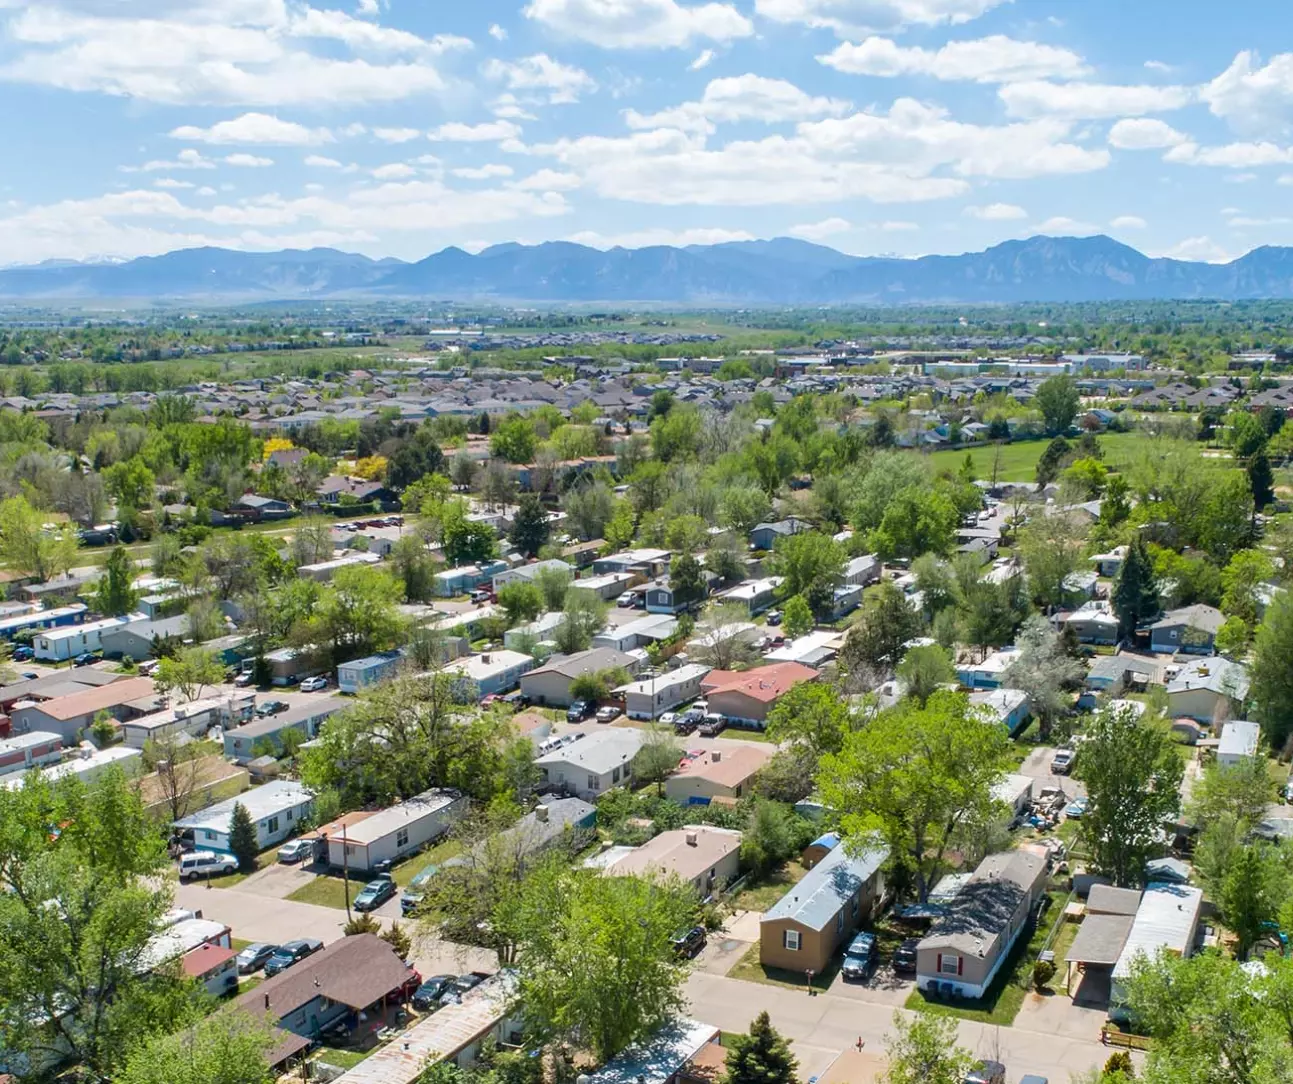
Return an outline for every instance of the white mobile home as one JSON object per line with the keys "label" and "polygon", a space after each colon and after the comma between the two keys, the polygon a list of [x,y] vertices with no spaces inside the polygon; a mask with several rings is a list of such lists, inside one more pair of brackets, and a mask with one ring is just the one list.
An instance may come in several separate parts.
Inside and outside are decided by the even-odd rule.
{"label": "white mobile home", "polygon": [[147,622],[147,616],[141,613],[117,616],[67,627],[50,629],[38,633],[34,640],[35,658],[42,661],[65,661],[84,653],[102,650],[101,634],[106,631],[118,629],[135,622]]}
{"label": "white mobile home", "polygon": [[1128,1010],[1125,998],[1125,985],[1135,959],[1142,954],[1151,959],[1162,950],[1176,956],[1188,956],[1192,953],[1202,906],[1203,894],[1200,889],[1185,885],[1156,882],[1148,884],[1138,906],[1129,933],[1113,970],[1109,1010],[1110,1019],[1121,1022],[1128,1019]]}
{"label": "white mobile home", "polygon": [[700,664],[687,664],[671,672],[631,683],[616,690],[624,695],[627,715],[636,719],[653,719],[685,702],[699,697],[701,693],[701,683],[711,668]]}
{"label": "white mobile home", "polygon": [[432,789],[346,827],[345,836],[335,835],[328,838],[328,857],[331,865],[338,868],[346,865],[353,871],[370,872],[383,861],[395,861],[412,854],[443,836],[467,811],[468,799],[455,791]]}
{"label": "white mobile home", "polygon": [[277,780],[252,789],[237,797],[221,802],[176,821],[174,826],[183,834],[189,835],[198,849],[229,853],[232,816],[235,804],[243,804],[256,827],[258,848],[264,849],[287,838],[297,829],[312,809],[314,797],[312,792],[295,781]]}

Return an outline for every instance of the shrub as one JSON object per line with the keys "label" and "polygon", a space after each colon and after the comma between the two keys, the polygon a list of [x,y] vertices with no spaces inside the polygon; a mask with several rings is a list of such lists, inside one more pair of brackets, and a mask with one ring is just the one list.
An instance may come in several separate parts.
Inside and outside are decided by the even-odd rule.
{"label": "shrub", "polygon": [[1033,967],[1033,985],[1040,993],[1054,977],[1056,970],[1055,964],[1047,960],[1038,960]]}

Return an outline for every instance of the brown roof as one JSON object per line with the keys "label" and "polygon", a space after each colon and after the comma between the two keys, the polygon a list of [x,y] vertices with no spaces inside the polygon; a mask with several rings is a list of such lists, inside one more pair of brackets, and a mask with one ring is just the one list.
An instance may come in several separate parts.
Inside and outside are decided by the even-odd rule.
{"label": "brown roof", "polygon": [[607,872],[615,876],[642,875],[654,872],[665,875],[676,874],[684,880],[693,880],[739,849],[741,844],[741,832],[700,825],[691,825],[681,829],[664,832],[630,852],[610,866]]}
{"label": "brown roof", "polygon": [[702,691],[711,696],[724,693],[740,693],[753,699],[766,703],[774,702],[794,685],[817,678],[819,673],[810,667],[794,662],[785,662],[741,672],[725,671],[711,671],[702,682]]}
{"label": "brown roof", "polygon": [[237,955],[237,950],[213,944],[204,944],[183,955],[181,963],[184,973],[190,977],[199,978]]}
{"label": "brown roof", "polygon": [[95,713],[100,710],[122,705],[154,694],[154,684],[151,678],[137,677],[45,701],[39,705],[39,711],[53,719],[68,720]]}
{"label": "brown roof", "polygon": [[317,997],[323,996],[357,1010],[365,1008],[397,989],[410,977],[410,972],[389,944],[372,934],[360,934],[344,938],[269,979],[236,1000],[235,1007],[259,1016],[268,1013],[280,1021]]}
{"label": "brown roof", "polygon": [[347,828],[354,825],[375,815],[376,811],[364,811],[360,810],[347,813],[307,834],[305,838],[328,838],[341,835],[343,827]]}
{"label": "brown roof", "polygon": [[536,712],[522,712],[512,717],[512,726],[520,735],[528,735],[541,728],[545,725],[551,727],[552,723],[550,719]]}
{"label": "brown roof", "polygon": [[773,755],[775,747],[762,748],[746,745],[712,751],[689,761],[676,772],[677,777],[703,778],[721,786],[733,787],[744,782],[761,769]]}

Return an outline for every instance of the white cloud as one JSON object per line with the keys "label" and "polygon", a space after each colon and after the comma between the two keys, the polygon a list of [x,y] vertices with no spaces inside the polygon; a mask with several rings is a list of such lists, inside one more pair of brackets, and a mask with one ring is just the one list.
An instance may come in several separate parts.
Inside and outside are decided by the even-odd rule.
{"label": "white cloud", "polygon": [[490,106],[492,112],[497,118],[512,120],[537,120],[536,116],[521,105],[518,98],[510,92],[505,92],[494,99]]}
{"label": "white cloud", "polygon": [[1145,61],[1143,65],[1146,70],[1153,71],[1162,74],[1172,74],[1177,70],[1173,65],[1160,61],[1151,59]]}
{"label": "white cloud", "polygon": [[1087,235],[1100,232],[1097,226],[1065,216],[1053,216],[1035,227],[1034,232],[1038,234],[1069,236]]}
{"label": "white cloud", "polygon": [[378,0],[358,0],[356,11],[357,15],[371,17],[379,14],[380,10]]}
{"label": "white cloud", "polygon": [[507,30],[500,25],[496,23],[488,27],[488,33],[490,37],[497,41],[503,41],[507,39],[508,35]]}
{"label": "white cloud", "polygon": [[312,154],[306,156],[303,160],[304,165],[313,168],[320,168],[339,169],[343,168],[343,164],[339,161],[333,158]]}
{"label": "white cloud", "polygon": [[584,183],[577,174],[546,169],[542,169],[525,177],[509,183],[508,187],[524,191],[569,191],[580,187]]}
{"label": "white cloud", "polygon": [[595,231],[581,231],[569,236],[566,240],[602,250],[618,247],[633,248],[660,246],[681,247],[691,245],[709,245],[739,241],[755,240],[753,235],[743,230],[732,230],[721,228],[698,228],[675,230],[664,228],[651,228],[608,236]]}
{"label": "white cloud", "polygon": [[845,73],[888,77],[914,75],[929,76],[943,81],[1010,82],[1051,78],[1063,79],[1080,77],[1090,71],[1079,55],[1065,48],[1013,39],[1002,35],[993,35],[981,39],[950,42],[936,50],[900,46],[889,38],[869,37],[858,44],[843,42],[830,53],[816,57],[819,62]]}
{"label": "white cloud", "polygon": [[145,172],[164,171],[174,169],[216,169],[216,164],[194,149],[185,149],[180,151],[174,160],[154,160],[146,162],[139,168]]}
{"label": "white cloud", "polygon": [[1147,225],[1146,220],[1141,217],[1133,215],[1120,215],[1111,220],[1109,225],[1112,229],[1119,230],[1137,230],[1146,228]]}
{"label": "white cloud", "polygon": [[708,66],[712,61],[716,55],[713,49],[704,49],[695,58],[688,66],[688,70],[693,71],[698,71]]}
{"label": "white cloud", "polygon": [[1156,255],[1174,259],[1215,263],[1229,262],[1233,257],[1226,249],[1206,236],[1195,236],[1184,240]]}
{"label": "white cloud", "polygon": [[1004,85],[998,92],[1010,115],[1024,118],[1055,117],[1073,120],[1090,120],[1134,116],[1177,109],[1189,103],[1195,94],[1191,88],[1179,86],[1121,85],[1081,83],[1058,84],[1044,81],[1031,81]]}
{"label": "white cloud", "polygon": [[422,133],[419,129],[407,127],[375,127],[372,131],[373,136],[383,142],[397,144],[409,142],[421,137]]}
{"label": "white cloud", "polygon": [[207,197],[217,195],[217,190],[209,186],[202,186],[196,190],[195,195]]}
{"label": "white cloud", "polygon": [[699,101],[690,102],[650,115],[642,115],[631,109],[625,112],[626,123],[633,129],[675,128],[686,131],[711,132],[716,122],[755,120],[772,123],[824,116],[839,116],[848,110],[849,103],[834,99],[811,96],[789,82],[748,74],[736,77],[711,80]]}
{"label": "white cloud", "polygon": [[792,226],[786,231],[787,235],[811,241],[821,241],[852,230],[854,226],[847,220],[840,217],[831,217],[820,221]]}
{"label": "white cloud", "polygon": [[1293,219],[1286,216],[1259,217],[1243,215],[1234,215],[1228,219],[1227,223],[1230,227],[1239,229],[1248,228],[1268,228],[1278,226],[1284,226],[1293,223]]}
{"label": "white cloud", "polygon": [[374,178],[381,180],[399,180],[409,178],[417,175],[417,169],[406,163],[389,163],[372,169],[371,173]]}
{"label": "white cloud", "polygon": [[1293,163],[1293,147],[1286,147],[1264,142],[1240,142],[1210,147],[1202,147],[1190,141],[1170,148],[1164,156],[1165,161],[1180,164],[1218,167],[1236,169],[1250,169],[1255,167]]}
{"label": "white cloud", "polygon": [[578,101],[580,94],[595,89],[596,85],[593,79],[581,69],[560,63],[542,52],[510,62],[493,59],[486,63],[483,70],[488,78],[503,81],[510,90],[545,92],[548,104],[568,104]]}
{"label": "white cloud", "polygon": [[479,167],[462,167],[451,170],[452,175],[459,178],[471,180],[482,180],[509,177],[514,173],[512,167],[502,164],[487,164]]}
{"label": "white cloud", "polygon": [[245,153],[235,153],[223,157],[223,162],[231,166],[243,168],[263,168],[272,166],[274,163],[272,159]]}
{"label": "white cloud", "polygon": [[458,142],[497,142],[517,139],[521,132],[520,126],[504,120],[470,125],[459,122],[448,122],[429,132],[427,138],[433,141]]}
{"label": "white cloud", "polygon": [[[445,55],[471,47],[466,39],[447,36],[426,39],[336,11],[320,11],[300,2],[220,0],[113,4],[110,14],[100,14],[106,5],[83,5],[67,0],[26,6],[8,23],[9,57],[0,67],[0,79],[172,104],[238,104],[254,106],[314,106],[398,100],[447,87],[437,64]],[[329,42],[327,52],[313,52],[310,42]]]}
{"label": "white cloud", "polygon": [[671,0],[532,0],[522,11],[525,16],[560,34],[607,48],[654,48],[683,47],[698,39],[724,41],[751,36],[754,25],[731,4],[711,2],[690,6]]}
{"label": "white cloud", "polygon": [[334,135],[326,128],[310,128],[302,124],[280,120],[277,116],[256,112],[250,112],[233,119],[219,122],[207,128],[192,126],[177,127],[169,133],[172,138],[188,141],[212,144],[256,144],[294,146],[316,145],[334,141]]}
{"label": "white cloud", "polygon": [[919,230],[918,224],[910,221],[894,220],[881,222],[879,227],[882,231],[889,232],[907,232]]}
{"label": "white cloud", "polygon": [[1206,103],[1213,114],[1222,118],[1238,131],[1256,134],[1285,132],[1293,113],[1293,52],[1274,55],[1265,65],[1261,65],[1258,54],[1251,49],[1239,52],[1228,68],[1200,89],[1199,96]]}
{"label": "white cloud", "polygon": [[843,36],[858,36],[870,32],[893,32],[912,26],[931,26],[945,24],[961,24],[977,18],[1008,0],[755,0],[755,11],[763,17],[779,22],[801,23],[811,27],[828,28]]}
{"label": "white cloud", "polygon": [[195,188],[195,185],[191,182],[185,181],[174,178],[165,177],[155,179],[153,182],[154,187],[162,189],[178,190]]}
{"label": "white cloud", "polygon": [[965,207],[964,214],[970,217],[985,221],[1003,221],[1020,220],[1028,217],[1025,209],[1016,205],[1000,202],[990,204]]}
{"label": "white cloud", "polygon": [[1144,149],[1165,149],[1188,142],[1188,137],[1165,122],[1154,118],[1130,118],[1117,121],[1110,130],[1108,140],[1111,146],[1121,149],[1137,150]]}

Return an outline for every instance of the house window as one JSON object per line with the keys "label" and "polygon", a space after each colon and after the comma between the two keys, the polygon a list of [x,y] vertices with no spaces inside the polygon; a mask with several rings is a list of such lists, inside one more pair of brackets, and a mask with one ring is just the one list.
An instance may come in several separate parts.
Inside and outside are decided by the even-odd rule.
{"label": "house window", "polygon": [[619,782],[621,773],[619,767],[614,767],[612,774],[612,783],[614,784]]}
{"label": "house window", "polygon": [[790,951],[799,951],[801,947],[801,935],[799,931],[787,929],[783,933],[783,947]]}
{"label": "house window", "polygon": [[290,809],[286,811],[286,820],[290,823],[293,819],[293,810]]}
{"label": "house window", "polygon": [[587,778],[587,788],[591,791],[595,791],[599,790],[599,779],[596,775],[589,774]]}
{"label": "house window", "polygon": [[940,973],[948,975],[956,975],[960,973],[960,960],[959,956],[943,955],[939,959],[939,969]]}
{"label": "house window", "polygon": [[409,832],[407,827],[398,829],[396,840],[397,848],[404,848],[408,846],[409,840]]}
{"label": "house window", "polygon": [[844,913],[842,909],[837,915],[836,923],[838,932],[842,931],[844,926]]}
{"label": "house window", "polygon": [[279,820],[277,816],[274,816],[267,819],[265,823],[265,829],[267,833],[275,833],[279,831]]}

